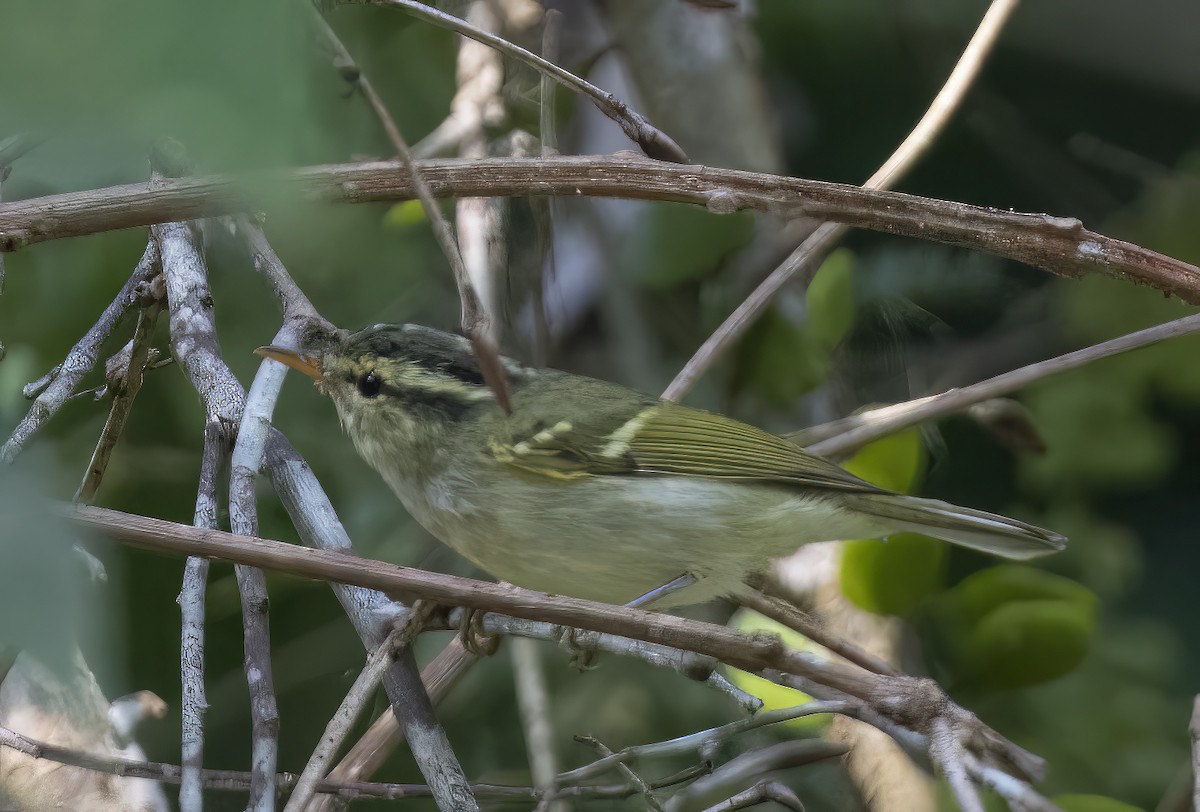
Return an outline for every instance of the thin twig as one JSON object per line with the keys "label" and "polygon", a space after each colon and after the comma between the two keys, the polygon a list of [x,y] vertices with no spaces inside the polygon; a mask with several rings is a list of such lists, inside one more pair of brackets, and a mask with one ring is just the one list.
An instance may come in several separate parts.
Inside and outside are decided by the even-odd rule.
{"label": "thin twig", "polygon": [[835,701],[826,702],[812,701],[802,705],[762,712],[755,716],[710,729],[655,743],[629,746],[585,766],[561,774],[557,779],[564,784],[573,784],[598,775],[618,764],[645,757],[660,757],[690,753],[706,754],[711,749],[733,736],[762,727],[812,715],[849,713],[853,709],[849,702]]}
{"label": "thin twig", "polygon": [[983,804],[973,783],[963,759],[963,749],[950,726],[944,719],[938,719],[933,724],[930,739],[930,754],[946,781],[960,809],[964,812],[985,812]]}
{"label": "thin twig", "polygon": [[1009,774],[994,766],[981,764],[978,759],[969,753],[964,753],[963,759],[969,773],[980,785],[986,786],[1002,798],[1013,812],[1063,812],[1062,808],[1050,801],[1039,793],[1028,783]]}
{"label": "thin twig", "polygon": [[737,602],[800,633],[809,639],[844,658],[874,673],[896,676],[897,671],[892,665],[849,641],[837,637],[829,633],[816,618],[783,600],[762,594],[756,590],[748,590],[736,596]]}
{"label": "thin twig", "polygon": [[[645,799],[648,806],[657,812],[662,812],[664,806],[652,795],[652,789],[647,782],[623,761],[618,761],[613,764],[633,785],[637,787]],[[593,747],[600,754],[602,759],[607,759],[614,755],[613,751],[593,736],[575,736],[575,740]]]}
{"label": "thin twig", "polygon": [[794,792],[778,781],[770,780],[764,780],[722,802],[707,808],[704,812],[731,812],[759,805],[767,801],[772,801],[778,804],[796,812],[804,812],[804,807]]}
{"label": "thin twig", "polygon": [[[893,192],[736,170],[668,164],[618,154],[613,156],[496,158],[465,162],[453,159],[419,162],[418,169],[435,197],[524,196],[595,196],[693,203],[727,214],[747,208],[790,217],[806,216],[888,233],[984,251],[1071,278],[1100,272],[1149,286],[1193,304],[1200,304],[1200,267],[1088,230],[1075,218],[1013,212]],[[411,179],[391,162],[323,166],[240,177],[218,176],[165,180],[150,188],[141,183],[0,203],[0,251],[12,251],[37,242],[199,216],[217,216],[298,199],[355,202],[401,201],[414,197]]]}
{"label": "thin twig", "polygon": [[[147,779],[165,783],[181,783],[183,770],[177,765],[111,756],[102,756],[32,739],[0,725],[0,748],[9,748],[33,758],[43,759],[94,771],[132,778]],[[395,800],[433,797],[433,791],[428,785],[414,784],[350,782],[346,783],[325,780],[318,782],[316,792],[345,799],[374,799]],[[246,792],[251,786],[251,773],[244,771],[204,769],[200,774],[201,788],[222,791]],[[609,784],[565,787],[558,790],[561,796],[575,798],[602,798],[621,799],[635,794],[639,791],[635,786]],[[537,800],[540,794],[536,788],[488,784],[474,784],[471,789],[480,797],[499,800]],[[696,777],[698,771],[690,769],[682,773],[651,783],[653,789],[664,788]],[[289,773],[278,773],[275,783],[278,790],[285,792],[296,785],[299,776]]]}
{"label": "thin twig", "polygon": [[927,420],[959,412],[973,404],[1010,393],[1046,377],[1083,366],[1091,362],[1170,339],[1200,332],[1200,313],[1132,333],[1059,356],[1018,368],[978,383],[906,402],[878,408],[790,434],[788,438],[821,455],[835,456],[847,453],[873,440]]}
{"label": "thin twig", "polygon": [[94,499],[105,473],[112,454],[124,429],[134,401],[141,387],[146,369],[151,357],[152,348],[150,344],[161,308],[161,302],[156,298],[152,298],[140,310],[133,337],[127,347],[128,352],[123,351],[116,357],[125,366],[110,376],[109,390],[113,398],[109,413],[83,477],[75,496],[75,501],[91,503]]}
{"label": "thin twig", "polygon": [[[389,707],[371,726],[347,753],[329,774],[330,781],[353,782],[364,780],[375,773],[388,757],[404,740],[404,731],[399,725],[395,714]],[[432,702],[438,704],[470,666],[478,660],[478,656],[467,651],[463,646],[460,638],[456,636],[421,670],[421,680]]]}
{"label": "thin twig", "polygon": [[318,744],[301,774],[293,792],[284,808],[284,812],[299,812],[305,808],[353,724],[366,704],[370,701],[384,674],[394,658],[398,649],[408,646],[420,629],[422,614],[414,609],[402,625],[394,629],[368,657],[367,662],[335,713],[330,719]]}
{"label": "thin twig", "polygon": [[618,98],[557,65],[496,35],[480,29],[463,20],[414,0],[368,0],[372,5],[400,8],[410,14],[440,27],[447,28],[482,43],[524,63],[569,88],[588,97],[607,116],[618,124],[627,137],[639,145],[646,155],[654,159],[686,164],[689,159],[677,143]]}
{"label": "thin twig", "polygon": [[137,286],[154,278],[161,268],[158,247],[151,240],[138,264],[115,298],[105,309],[95,323],[68,353],[62,364],[55,368],[45,381],[29,410],[0,449],[0,463],[11,463],[36,431],[57,412],[83,378],[97,362],[101,346],[113,331],[123,315],[135,303]]}
{"label": "thin twig", "polygon": [[[206,634],[205,601],[209,562],[205,557],[191,556],[186,561],[181,589],[177,601],[181,611],[181,781],[179,799],[181,812],[200,812],[203,808],[203,786],[204,716],[208,706],[205,685]],[[218,526],[218,481],[221,471],[228,463],[232,440],[217,421],[206,422],[193,526],[214,531]]]}
{"label": "thin twig", "polygon": [[[410,152],[408,145],[380,98],[360,73],[358,82],[380,121],[430,224],[437,242],[451,269],[457,288],[461,304],[461,324],[464,332],[471,340],[483,377],[506,412],[511,411],[506,376],[502,365],[489,314],[482,303],[460,253],[453,230],[439,208]],[[346,60],[353,64],[353,59],[330,26],[324,24],[323,29],[332,47]]]}
{"label": "thin twig", "polygon": [[518,710],[523,730],[533,784],[543,793],[541,804],[549,812],[566,812],[565,804],[554,801],[556,785],[555,778],[559,771],[557,754],[554,745],[548,694],[539,645],[536,641],[525,638],[513,639],[510,649]]}
{"label": "thin twig", "polygon": [[[863,185],[866,189],[888,190],[928,152],[936,138],[948,123],[977,77],[1006,23],[1017,6],[1019,0],[993,0],[953,70],[925,113],[911,132],[887,160]],[[783,262],[735,310],[702,345],[680,371],[662,395],[667,400],[680,400],[724,352],[752,326],[783,286],[801,273],[800,283],[806,287],[815,274],[820,262],[848,229],[848,225],[828,222],[818,225]]]}

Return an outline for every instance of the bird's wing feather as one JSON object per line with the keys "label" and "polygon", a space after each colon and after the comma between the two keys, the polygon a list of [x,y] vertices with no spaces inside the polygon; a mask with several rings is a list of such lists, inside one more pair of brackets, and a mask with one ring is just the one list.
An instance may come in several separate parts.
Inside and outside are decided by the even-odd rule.
{"label": "bird's wing feather", "polygon": [[877,487],[779,437],[730,418],[661,401],[638,412],[631,420],[617,421],[594,420],[587,426],[564,421],[532,433],[519,434],[512,443],[494,445],[492,451],[499,459],[529,472],[562,479],[609,475],[654,474],[767,481],[809,487],[867,493],[882,492]]}

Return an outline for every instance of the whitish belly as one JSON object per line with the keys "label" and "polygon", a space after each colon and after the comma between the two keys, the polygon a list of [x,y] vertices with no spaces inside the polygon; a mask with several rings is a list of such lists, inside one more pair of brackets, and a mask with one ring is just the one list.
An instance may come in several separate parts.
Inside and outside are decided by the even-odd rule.
{"label": "whitish belly", "polygon": [[688,572],[701,581],[656,603],[656,608],[696,603],[738,590],[745,575],[764,569],[771,559],[788,554],[804,543],[873,535],[878,529],[867,520],[846,514],[828,502],[785,487],[738,484],[686,477],[599,477],[573,482],[544,482],[530,478],[506,482],[502,499],[495,488],[448,472],[416,488],[402,482],[390,483],[409,510],[431,533],[499,579],[530,589],[623,604]]}

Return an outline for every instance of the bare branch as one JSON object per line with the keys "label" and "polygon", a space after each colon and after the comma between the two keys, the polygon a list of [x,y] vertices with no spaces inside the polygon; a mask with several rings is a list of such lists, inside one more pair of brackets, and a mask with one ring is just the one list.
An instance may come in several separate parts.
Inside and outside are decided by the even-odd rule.
{"label": "bare branch", "polygon": [[[206,587],[209,563],[206,558],[192,556],[187,559],[180,593],[177,599],[181,612],[181,780],[179,799],[181,812],[200,812],[203,808],[203,788],[204,716],[208,706],[205,687],[206,629],[205,609]],[[215,420],[205,424],[202,456],[193,526],[216,531],[218,520],[218,480],[222,469],[227,465],[231,448],[230,437]]]}
{"label": "bare branch", "polygon": [[[404,731],[400,728],[395,713],[390,709],[383,713],[329,774],[329,780],[341,782],[354,782],[363,780],[373,774],[404,739]],[[464,672],[479,658],[466,650],[456,636],[421,672],[421,680],[432,702],[437,705]]]}
{"label": "bare branch", "polygon": [[817,619],[785,601],[765,595],[755,590],[748,590],[737,596],[737,601],[743,605],[802,634],[809,639],[851,662],[875,673],[895,676],[898,672],[890,664],[853,643],[830,634]]}
{"label": "bare branch", "polygon": [[1037,792],[1028,783],[1009,774],[993,766],[981,764],[971,753],[964,753],[963,759],[969,773],[980,785],[987,787],[1000,796],[1010,808],[1016,812],[1064,812],[1061,808]]}
{"label": "bare branch", "polygon": [[644,117],[615,96],[541,57],[502,38],[415,0],[368,0],[373,5],[399,8],[414,16],[482,43],[526,64],[543,74],[587,97],[607,116],[618,124],[627,137],[639,145],[646,155],[655,159],[685,164],[689,161],[685,152],[668,136],[656,128]]}
{"label": "bare branch", "polygon": [[[848,750],[844,744],[816,738],[804,738],[783,741],[740,754],[682,790],[672,800],[672,804],[685,808],[694,808],[706,799],[725,796],[766,774],[782,770],[806,765],[845,754]],[[706,812],[745,808],[756,794],[737,793],[731,798],[707,808]],[[773,798],[792,809],[803,809],[795,795],[785,788],[781,788]],[[760,797],[758,803],[768,798]]]}
{"label": "bare branch", "polygon": [[873,440],[927,420],[958,412],[976,403],[1010,393],[1046,377],[1083,366],[1091,362],[1170,339],[1200,332],[1200,313],[1129,334],[1082,349],[1016,369],[972,385],[901,403],[874,409],[787,435],[789,439],[808,448],[812,452],[827,456],[835,456],[847,453]]}
{"label": "bare branch", "polygon": [[[145,301],[140,311],[133,337],[125,349],[111,360],[118,362],[116,369],[107,370],[109,379],[108,390],[113,394],[109,413],[74,499],[88,504],[93,501],[107,468],[109,460],[123,431],[134,401],[141,387],[147,366],[151,359],[152,348],[150,344],[161,308],[161,287],[157,294],[134,292]],[[145,287],[149,287],[154,283],[146,283]]]}
{"label": "bare branch", "polygon": [[527,638],[518,638],[511,641],[512,664],[518,709],[523,730],[533,784],[542,792],[542,803],[548,812],[566,812],[565,804],[554,801],[558,760],[554,746],[549,701],[539,644]]}
{"label": "bare branch", "polygon": [[[62,364],[42,380],[44,384],[34,396],[35,400],[29,411],[0,449],[0,463],[11,463],[31,437],[67,400],[83,378],[97,362],[102,344],[109,337],[128,308],[134,304],[138,286],[152,279],[160,270],[159,248],[151,240],[138,264],[115,298],[105,309],[96,322],[68,353]],[[37,389],[26,389],[31,392]]]}
{"label": "bare branch", "polygon": [[645,757],[658,757],[694,753],[703,755],[733,736],[762,727],[812,715],[850,713],[852,709],[850,703],[835,701],[825,702],[813,701],[802,705],[762,712],[755,716],[710,729],[664,741],[640,745],[633,745],[606,756],[590,764],[562,774],[558,778],[562,784],[575,783],[596,776],[617,765]]}
{"label": "bare branch", "polygon": [[[9,176],[12,163],[27,152],[39,145],[42,141],[42,137],[29,133],[17,133],[0,141],[0,202],[3,202],[3,185]],[[0,295],[4,292],[6,276],[4,256],[0,253]],[[0,362],[4,356],[4,347],[0,342]]]}
{"label": "bare branch", "polygon": [[[1018,0],[993,0],[977,29],[945,83],[915,127],[888,159],[863,185],[866,189],[888,190],[927,153],[936,138],[945,127],[973,84],[1006,23],[1018,4]],[[848,225],[825,222],[814,228],[807,222],[801,227],[810,231],[797,248],[735,310],[699,348],[675,377],[662,396],[669,400],[679,400],[728,348],[752,326],[783,286],[800,274],[800,283],[806,287],[812,281],[821,261],[848,229]]]}
{"label": "bare branch", "polygon": [[[703,682],[730,698],[747,714],[758,714],[763,704],[761,700],[735,686],[716,669],[717,662],[714,658],[701,656],[691,652],[616,635],[576,630],[573,638],[581,648],[637,658],[657,667],[668,668],[689,679]],[[481,621],[483,632],[489,635],[503,635],[557,642],[561,641],[562,627],[551,623],[511,617],[488,612]],[[453,610],[449,616],[451,628],[460,628],[461,610]]]}
{"label": "bare branch", "polygon": [[[238,437],[231,494],[231,518],[237,501],[242,515],[253,510],[253,480],[265,460],[276,489],[302,537],[313,546],[351,551],[350,540],[311,470],[285,438],[271,427],[270,419],[287,368],[275,361],[263,361],[252,385]],[[463,809],[475,808],[466,779],[425,694],[410,651],[405,651],[395,660],[384,679],[395,717],[403,721],[406,732],[425,746],[413,749],[416,761],[432,787],[441,807]],[[270,280],[284,310],[284,323],[274,338],[275,343],[296,345],[302,331],[313,324],[330,327],[296,285],[258,227],[243,220],[235,224],[244,236],[256,268]],[[403,616],[405,608],[378,593],[334,585],[334,590],[367,648],[376,650],[386,636],[388,621]]]}
{"label": "bare branch", "polygon": [[[652,794],[652,789],[647,782],[623,761],[617,761],[613,764],[642,794],[649,808],[658,812],[663,812],[663,806]],[[593,736],[576,736],[574,740],[591,746],[601,755],[602,759],[610,758],[614,755],[613,751]]]}
{"label": "bare branch", "polygon": [[777,636],[747,636],[722,626],[657,613],[572,598],[548,596],[542,593],[408,568],[322,550],[308,550],[284,543],[197,529],[171,522],[91,507],[77,507],[69,514],[83,525],[139,548],[183,554],[199,554],[387,592],[415,595],[441,603],[502,612],[514,616],[623,636],[710,656],[754,674],[764,674],[770,670],[799,677],[807,683],[799,688],[819,698],[857,698],[869,710],[901,726],[927,735],[932,720],[948,715],[961,741],[969,740],[985,759],[995,759],[1027,775],[1041,774],[1045,763],[984,726],[973,715],[951,703],[932,680],[877,675],[853,666],[786,649]]}
{"label": "bare branch", "polygon": [[963,748],[956,738],[949,724],[945,720],[939,719],[934,722],[930,740],[930,753],[950,788],[959,807],[964,812],[984,812],[983,804],[965,766]]}
{"label": "bare branch", "polygon": [[[165,783],[180,783],[182,770],[178,765],[98,755],[35,740],[0,725],[0,747],[8,748],[37,759],[44,759],[85,769],[131,778],[148,779]],[[428,785],[410,784],[350,782],[346,783],[324,780],[318,783],[316,792],[347,799],[378,799],[393,800],[434,797],[433,791]],[[243,771],[205,769],[200,774],[203,789],[244,792],[251,787],[251,773]],[[637,788],[629,785],[590,785],[560,788],[559,795],[574,798],[625,798],[637,793]],[[537,800],[540,796],[536,789],[529,787],[483,784],[470,785],[479,797],[501,800]],[[653,783],[651,788],[658,789],[688,780],[698,775],[694,769]],[[276,787],[283,792],[296,785],[299,777],[288,772],[276,775]]]}
{"label": "bare branch", "polygon": [[[442,807],[467,810],[475,808],[465,776],[436,717],[410,650],[405,649],[395,661],[383,681],[395,716],[412,745],[413,755]],[[361,560],[353,557],[352,545],[329,500],[307,464],[281,434],[272,430],[267,448],[266,463],[274,486],[302,539],[320,552],[346,561]],[[332,589],[367,648],[377,647],[386,635],[391,623],[404,616],[405,608],[369,586],[346,586],[335,582]],[[437,694],[432,684],[429,692]]]}
{"label": "bare branch", "polygon": [[413,611],[401,626],[393,630],[369,656],[367,662],[336,712],[330,720],[317,746],[305,767],[283,812],[299,812],[305,808],[348,732],[366,704],[371,699],[383,676],[400,648],[407,647],[421,630],[424,617],[420,611]]}
{"label": "bare branch", "polygon": [[[1029,264],[1069,278],[1104,272],[1200,304],[1200,267],[1088,230],[1075,218],[1013,212],[886,191],[743,171],[668,164],[621,155],[577,157],[496,158],[467,162],[452,159],[422,162],[417,166],[434,197],[525,196],[533,195],[617,197],[692,203],[725,213],[749,208],[790,217],[806,216],[867,229],[971,248]],[[10,251],[37,242],[173,220],[226,214],[298,199],[368,202],[405,200],[414,197],[411,179],[390,162],[313,167],[237,178],[218,176],[165,180],[153,186],[133,184],[0,204],[0,251]]]}
{"label": "bare branch", "polygon": [[759,805],[767,801],[773,801],[778,804],[796,812],[804,812],[804,807],[794,792],[780,782],[771,780],[764,780],[728,799],[705,810],[705,812],[730,812]]}

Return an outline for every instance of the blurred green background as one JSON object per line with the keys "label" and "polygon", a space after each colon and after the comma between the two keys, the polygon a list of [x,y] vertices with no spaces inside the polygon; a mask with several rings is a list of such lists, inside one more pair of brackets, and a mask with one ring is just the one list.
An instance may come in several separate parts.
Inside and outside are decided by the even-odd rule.
{"label": "blurred green background", "polygon": [[[915,642],[912,666],[941,677],[973,711],[1051,763],[1046,793],[1098,793],[1150,810],[1186,772],[1191,695],[1200,687],[1200,627],[1195,622],[1195,498],[1200,489],[1200,344],[1189,338],[1045,380],[1019,395],[1047,447],[1043,455],[1010,447],[965,416],[942,420],[890,455],[915,469],[899,488],[1024,518],[1067,533],[1073,546],[1031,572],[1010,572],[975,554],[903,544],[851,548],[841,582],[849,598],[866,609],[905,616]],[[13,165],[4,200],[145,180],[148,147],[166,135],[183,141],[202,172],[385,158],[391,152],[374,119],[311,31],[303,3],[211,3],[7,1],[0,63],[0,136],[33,129],[51,138]],[[552,3],[564,12],[562,63],[629,98],[700,160],[860,184],[904,137],[939,86],[987,4],[949,0],[855,0],[836,4],[763,1],[728,18],[675,0],[589,2]],[[1190,0],[1138,4],[1049,0],[1021,7],[976,88],[932,152],[900,186],[904,191],[979,204],[1081,217],[1089,227],[1200,264],[1200,55],[1186,34],[1200,28],[1200,7]],[[962,249],[854,232],[818,275],[809,303],[790,290],[688,400],[784,432],[876,403],[926,394],[1192,312],[1178,301],[1107,278],[1071,281]],[[555,276],[546,283],[550,364],[657,392],[768,268],[778,249],[769,239],[778,224],[746,214],[723,217],[677,205],[569,200],[553,205]],[[459,310],[450,275],[423,219],[407,206],[296,204],[266,212],[265,229],[285,264],[323,314],[345,328],[396,320],[454,328]],[[0,303],[0,432],[8,432],[28,408],[19,389],[57,363],[116,292],[142,252],[145,229],[38,245],[5,258],[8,281]],[[178,762],[178,592],[183,562],[96,543],[111,580],[85,591],[82,648],[109,697],[149,688],[168,701],[173,714],[140,734],[150,758]],[[589,733],[613,748],[680,735],[738,717],[732,702],[677,675],[613,657],[581,675],[549,644],[543,651],[559,755],[565,768],[593,759],[571,735]],[[362,648],[327,587],[268,576],[283,769],[298,771],[363,661]],[[313,466],[362,554],[444,571],[480,575],[418,528],[340,434],[331,405],[301,380],[288,381],[275,419]],[[149,373],[98,503],[178,521],[192,520],[203,410],[175,366]],[[412,143],[443,120],[455,89],[455,38],[392,10],[338,7],[329,17]],[[439,712],[470,778],[485,782],[529,782],[508,650],[475,667]],[[246,768],[250,742],[236,585],[230,567],[214,564],[208,595],[208,767]],[[208,257],[225,360],[246,385],[278,323],[274,299],[236,245],[215,238]],[[54,498],[71,497],[108,409],[85,395],[70,402],[15,463]],[[506,347],[528,361],[534,349],[530,294],[544,261],[529,204],[516,200],[504,208],[509,264],[501,279]],[[657,28],[635,21],[650,6],[684,32],[728,24],[738,49],[716,57],[697,39],[662,44],[751,79],[753,116],[739,112],[746,97],[643,59]],[[559,92],[556,116],[564,154],[632,148],[590,105]],[[810,809],[854,809],[859,802],[836,763],[786,773]],[[499,142],[515,127],[537,132],[536,76],[507,63],[506,117],[488,130]],[[295,539],[284,511],[264,484],[259,505],[263,536]],[[732,741],[722,756],[802,731],[767,729]],[[391,758],[380,779],[420,781],[406,752]],[[667,759],[641,765],[645,776],[664,776],[689,762]],[[214,792],[211,809],[239,809],[244,798]],[[672,106],[706,112],[695,131]],[[536,50],[537,27],[507,32]],[[695,614],[724,622],[730,609],[711,605]],[[419,646],[424,659],[445,641],[431,634]],[[114,352],[133,331],[128,318],[110,343]],[[637,799],[593,808],[639,808]],[[66,612],[49,598],[41,612]]]}

